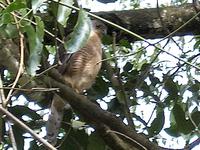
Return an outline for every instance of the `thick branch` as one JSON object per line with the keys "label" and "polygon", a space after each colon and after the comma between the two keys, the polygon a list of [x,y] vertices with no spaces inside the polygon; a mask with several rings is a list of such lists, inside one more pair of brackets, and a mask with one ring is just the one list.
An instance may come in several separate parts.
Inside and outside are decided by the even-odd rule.
{"label": "thick branch", "polygon": [[[102,130],[102,123],[107,126],[111,130],[119,132],[133,139],[147,148],[147,149],[152,150],[160,149],[160,148],[141,135],[136,133],[134,130],[132,130],[127,126],[118,118],[113,114],[107,111],[103,110],[97,105],[88,100],[87,99],[86,97],[81,95],[77,95],[73,90],[64,84],[61,83],[56,81],[51,78],[47,77],[43,77],[42,80],[46,82],[48,84],[50,81],[52,84],[52,86],[60,88],[60,92],[58,94],[70,104],[73,108],[75,110],[84,117],[87,122],[95,126],[96,129],[101,128]],[[131,143],[136,147],[138,147],[137,143]],[[115,145],[111,144],[113,145],[108,145],[112,147]],[[104,135],[108,134],[104,132]],[[53,77],[54,79],[57,77]]]}
{"label": "thick branch", "polygon": [[18,46],[10,39],[0,39],[0,48],[1,46],[0,54],[1,58],[0,56],[0,66],[2,66],[8,68],[8,70],[12,71],[13,74],[17,74],[17,72],[19,65],[18,58],[19,56],[18,51],[19,53],[18,48]]}
{"label": "thick branch", "polygon": [[[160,15],[158,13],[157,8],[144,9],[132,10],[112,11],[108,12],[101,12],[95,13],[98,15],[104,18],[122,26],[142,36],[147,39],[152,39],[161,38],[167,35],[169,33],[163,29],[162,23],[160,19],[160,16],[162,17],[162,20],[165,24],[165,28],[170,32],[174,31],[175,30],[182,25],[196,14],[196,11],[193,5],[194,4],[183,4],[185,5],[177,6],[172,6],[168,7],[160,8]],[[182,29],[175,33],[174,36],[193,35],[199,34],[200,29],[200,25],[199,18],[196,18],[196,19]],[[121,39],[127,39],[130,41],[138,40],[139,39],[135,39],[129,35],[118,30],[119,29],[115,29],[112,27],[110,25],[108,31],[110,32],[110,36],[113,31],[118,31],[118,40]]]}

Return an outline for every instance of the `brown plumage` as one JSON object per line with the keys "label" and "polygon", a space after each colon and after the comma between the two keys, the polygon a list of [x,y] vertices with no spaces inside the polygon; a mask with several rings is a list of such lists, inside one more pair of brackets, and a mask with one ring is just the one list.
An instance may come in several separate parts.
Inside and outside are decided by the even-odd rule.
{"label": "brown plumage", "polygon": [[[99,21],[95,20],[93,20],[92,25],[93,23],[93,27],[88,39],[88,40],[84,47],[79,50],[70,56],[69,59],[65,62],[68,64],[64,64],[64,69],[61,67],[60,71],[63,75],[64,78],[71,86],[77,93],[81,93],[85,90],[90,88],[95,80],[96,77],[101,67],[102,53],[101,43],[101,39],[102,35],[106,32],[106,28],[104,24]],[[69,109],[69,103],[67,106],[62,99],[62,98],[55,94],[52,102],[51,109],[51,113],[47,122],[47,140],[53,145],[55,145],[57,140],[56,139],[61,123],[63,116],[64,107],[68,107]]]}

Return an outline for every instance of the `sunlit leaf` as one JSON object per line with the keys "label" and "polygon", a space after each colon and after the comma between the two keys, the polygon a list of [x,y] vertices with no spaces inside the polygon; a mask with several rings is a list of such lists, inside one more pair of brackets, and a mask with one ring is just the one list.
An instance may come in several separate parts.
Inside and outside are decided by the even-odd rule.
{"label": "sunlit leaf", "polygon": [[56,50],[55,46],[46,45],[45,47],[49,53],[55,55],[56,54]]}
{"label": "sunlit leaf", "polygon": [[119,41],[119,45],[122,46],[126,47],[127,48],[132,48],[132,47],[128,40],[122,39]]}
{"label": "sunlit leaf", "polygon": [[26,8],[26,4],[25,1],[19,0],[17,0],[8,5],[4,11],[4,12],[8,13],[6,12],[10,12],[18,10],[24,8]]}
{"label": "sunlit leaf", "polygon": [[[60,4],[58,8],[57,17],[57,21],[65,27],[66,27],[66,23],[70,14],[71,14],[71,8],[68,7],[61,4]],[[60,0],[59,2],[64,4],[71,5],[69,6],[73,5],[74,1],[73,3],[73,0]]]}
{"label": "sunlit leaf", "polygon": [[38,37],[38,39],[41,41],[39,42],[43,42],[44,32],[44,24],[40,17],[35,16],[37,26],[36,27],[36,33]]}
{"label": "sunlit leaf", "polygon": [[145,60],[139,61],[138,61],[137,65],[137,69],[140,70],[142,70],[142,67],[147,64],[148,64],[147,61],[148,60],[143,59]]}
{"label": "sunlit leaf", "polygon": [[29,57],[28,62],[27,72],[31,75],[34,76],[39,68],[40,67],[41,55],[43,48],[43,43],[44,29],[44,25],[40,18],[39,17],[35,17],[37,25],[36,27],[36,31],[31,25],[25,27],[26,32],[28,36],[29,45],[30,53]]}
{"label": "sunlit leaf", "polygon": [[13,20],[13,18],[11,14],[9,13],[3,13],[3,15],[1,17],[0,22],[0,26],[4,25],[2,24],[7,24],[12,22]]}
{"label": "sunlit leaf", "polygon": [[76,129],[80,129],[84,127],[85,123],[86,122],[82,122],[77,120],[71,120],[72,124],[72,127]]}
{"label": "sunlit leaf", "polygon": [[91,31],[92,25],[91,21],[87,14],[84,10],[80,10],[79,13],[77,24],[75,26],[74,30],[70,35],[70,40],[65,43],[65,47],[68,53],[73,53],[80,49],[82,47],[83,47],[88,39],[89,35]]}

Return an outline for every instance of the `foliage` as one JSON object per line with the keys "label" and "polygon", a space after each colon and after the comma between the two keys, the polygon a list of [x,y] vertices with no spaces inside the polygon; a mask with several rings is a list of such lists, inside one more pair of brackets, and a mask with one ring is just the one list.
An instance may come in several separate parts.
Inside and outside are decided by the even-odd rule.
{"label": "foliage", "polygon": [[[191,143],[193,138],[199,137],[200,121],[199,99],[200,95],[199,91],[200,87],[199,74],[199,70],[195,69],[181,60],[170,57],[169,59],[167,53],[162,53],[158,47],[168,49],[173,46],[179,45],[175,55],[194,65],[199,66],[200,37],[192,37],[189,50],[185,37],[181,37],[177,40],[170,39],[172,42],[179,41],[174,44],[166,40],[161,42],[157,40],[156,48],[143,42],[128,43],[130,42],[124,39],[113,42],[113,37],[108,35],[103,39],[104,43],[105,56],[109,59],[103,60],[103,67],[95,83],[91,89],[87,91],[86,95],[107,110],[117,115],[134,129],[139,132],[143,132],[147,137],[153,141],[160,139],[164,141],[166,137],[162,137],[162,133],[166,133],[173,138],[179,137],[183,137],[187,143]],[[60,45],[64,44],[69,53],[75,52],[82,47],[87,39],[91,29],[91,23],[87,13],[83,9],[77,13],[72,13],[72,9],[54,2],[48,3],[42,3],[38,0],[31,1],[27,0],[16,0],[8,5],[2,0],[0,7],[0,50],[8,49],[12,55],[19,60],[20,54],[13,53],[9,46],[4,45],[4,40],[11,40],[14,44],[19,43],[21,37],[19,31],[23,34],[24,40],[19,47],[25,46],[24,72],[17,84],[16,87],[24,89],[35,87],[39,87],[46,88],[43,83],[37,82],[37,76],[47,68],[50,56],[54,55]],[[59,135],[60,149],[77,149],[100,150],[109,149],[106,144],[98,134],[81,118],[81,114],[67,113]],[[50,101],[47,101],[51,92],[44,93],[40,92],[36,93],[37,97],[33,96],[35,91],[25,91],[15,90],[13,94],[8,110],[14,115],[38,133],[43,132],[42,128],[46,125],[42,118],[47,115],[46,114]],[[0,57],[0,64],[1,78],[6,88],[13,83],[15,76],[11,75],[14,71],[6,66]],[[18,149],[23,149],[25,141],[31,137],[14,123],[13,128]],[[3,139],[0,148],[6,149],[12,146],[5,123],[1,117],[0,125],[2,130],[0,134]],[[43,149],[34,139],[30,143],[30,149]],[[62,34],[66,31],[72,31],[67,37]],[[9,89],[4,88],[4,94],[7,96]],[[74,1],[61,1],[69,4],[72,5]],[[137,0],[134,7],[140,6]],[[42,95],[46,97],[37,98]],[[33,103],[38,104],[32,107]],[[164,142],[159,144],[163,146]]]}

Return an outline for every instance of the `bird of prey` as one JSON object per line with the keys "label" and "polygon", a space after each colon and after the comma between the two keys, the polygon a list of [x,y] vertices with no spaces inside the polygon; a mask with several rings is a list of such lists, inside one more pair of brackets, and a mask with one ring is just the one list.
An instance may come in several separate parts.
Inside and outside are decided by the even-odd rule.
{"label": "bird of prey", "polygon": [[[68,82],[73,89],[78,93],[83,93],[83,91],[89,89],[95,81],[95,79],[101,67],[102,53],[102,45],[101,38],[106,32],[106,26],[101,22],[97,20],[93,20],[92,23],[92,29],[90,33],[89,37],[84,47],[72,54],[70,56],[67,60],[68,61],[64,61],[65,64],[60,68],[60,72],[63,76],[66,82]],[[56,94],[54,94],[50,110],[51,113],[50,113],[46,128],[47,134],[47,139],[52,145],[56,145],[57,139],[56,139],[60,128],[64,112],[65,106],[67,106],[67,104],[63,101],[61,97]]]}

